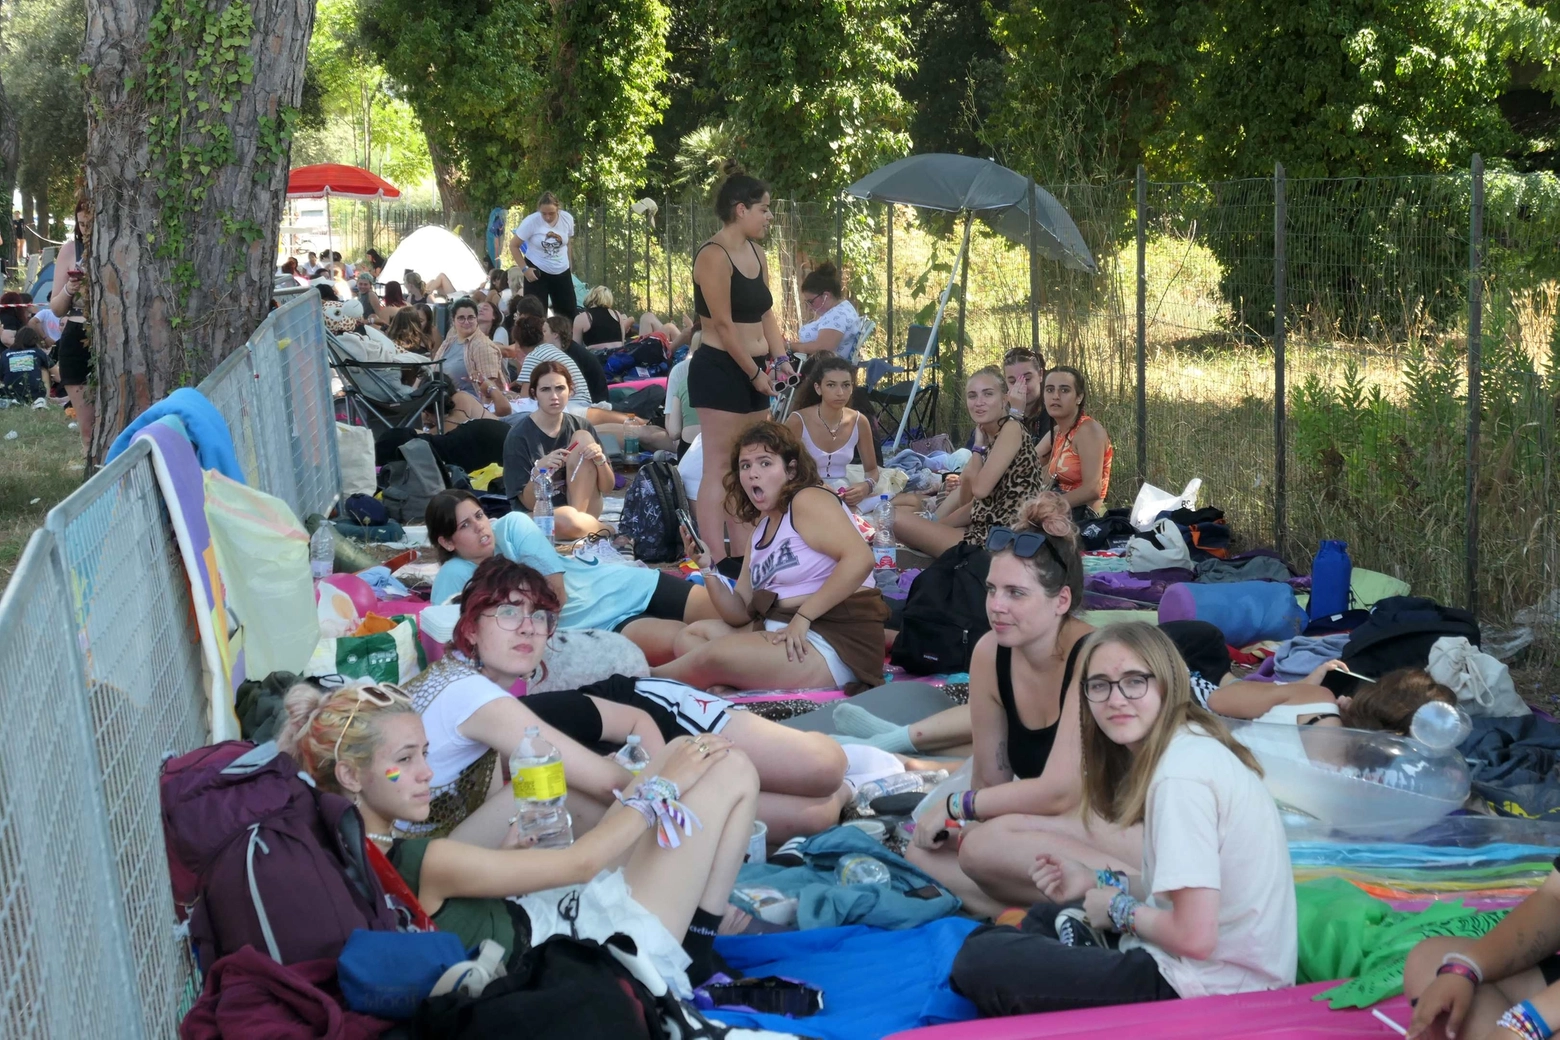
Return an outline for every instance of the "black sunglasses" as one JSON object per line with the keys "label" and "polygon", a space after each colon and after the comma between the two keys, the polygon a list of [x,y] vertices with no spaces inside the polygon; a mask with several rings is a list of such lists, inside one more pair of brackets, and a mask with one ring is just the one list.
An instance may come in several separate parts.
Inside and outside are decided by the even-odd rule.
{"label": "black sunglasses", "polygon": [[1006,527],[995,527],[989,532],[985,546],[988,551],[994,553],[1010,549],[1020,559],[1030,559],[1037,555],[1043,546],[1065,573],[1068,569],[1067,564],[1056,547],[1045,533],[1032,531],[1018,532]]}

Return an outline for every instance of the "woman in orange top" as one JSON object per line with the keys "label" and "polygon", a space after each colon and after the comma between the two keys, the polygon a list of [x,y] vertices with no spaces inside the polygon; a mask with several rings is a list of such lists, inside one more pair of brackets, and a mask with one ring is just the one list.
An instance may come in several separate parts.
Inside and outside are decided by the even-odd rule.
{"label": "woman in orange top", "polygon": [[1086,414],[1087,384],[1082,372],[1070,367],[1058,367],[1046,373],[1043,390],[1045,406],[1054,423],[1054,428],[1037,446],[1036,451],[1072,510],[1074,521],[1081,523],[1102,513],[1109,484],[1113,451],[1108,435],[1100,423]]}

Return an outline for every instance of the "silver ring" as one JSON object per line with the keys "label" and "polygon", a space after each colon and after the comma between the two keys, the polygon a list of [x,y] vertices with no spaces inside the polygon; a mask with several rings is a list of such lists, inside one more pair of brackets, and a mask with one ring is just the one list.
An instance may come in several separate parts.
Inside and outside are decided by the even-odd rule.
{"label": "silver ring", "polygon": [[509,825],[516,825],[518,821],[518,815],[509,818]]}

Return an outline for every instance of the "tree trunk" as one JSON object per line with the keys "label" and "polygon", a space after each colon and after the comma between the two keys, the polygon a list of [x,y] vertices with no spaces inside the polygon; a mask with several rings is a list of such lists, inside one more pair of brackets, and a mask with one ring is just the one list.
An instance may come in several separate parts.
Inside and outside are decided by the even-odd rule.
{"label": "tree trunk", "polygon": [[[19,136],[15,113],[4,92],[3,84],[0,84],[0,198],[5,199],[5,208],[9,209],[16,185],[20,153]],[[8,212],[0,223],[0,256],[4,256],[4,266],[8,267],[19,260],[19,247],[15,237],[15,225]]]}
{"label": "tree trunk", "polygon": [[444,217],[445,224],[453,224],[456,212],[465,213],[468,209],[464,191],[461,186],[459,169],[450,162],[449,158],[432,134],[424,130]]}
{"label": "tree trunk", "polygon": [[313,0],[218,0],[206,5],[181,5],[179,20],[160,13],[160,0],[86,0],[87,25],[82,55],[88,95],[87,187],[94,209],[84,287],[95,369],[97,420],[89,463],[100,461],[113,438],[135,415],[180,386],[194,385],[249,336],[269,311],[279,223],[284,202],[292,123],[301,96],[306,51],[314,16]]}

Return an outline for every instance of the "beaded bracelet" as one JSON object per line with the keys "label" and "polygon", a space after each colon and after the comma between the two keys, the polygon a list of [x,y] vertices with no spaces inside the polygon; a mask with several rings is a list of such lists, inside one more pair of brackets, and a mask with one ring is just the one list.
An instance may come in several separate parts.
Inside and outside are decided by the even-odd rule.
{"label": "beaded bracelet", "polygon": [[1123,892],[1127,892],[1127,885],[1124,875],[1109,869],[1101,868],[1096,871],[1097,888],[1111,887],[1116,888]]}
{"label": "beaded bracelet", "polygon": [[1530,1001],[1523,1001],[1507,1010],[1497,1022],[1497,1027],[1506,1029],[1514,1033],[1523,1040],[1548,1040],[1554,1033]]}
{"label": "beaded bracelet", "polygon": [[1113,926],[1117,932],[1127,935],[1136,935],[1134,914],[1143,904],[1126,892],[1120,892],[1111,899],[1108,909],[1108,913]]}
{"label": "beaded bracelet", "polygon": [[1484,980],[1484,973],[1476,961],[1464,954],[1457,952],[1450,952],[1443,957],[1442,966],[1455,963],[1463,965],[1471,971],[1471,977],[1476,984],[1482,984]]}
{"label": "beaded bracelet", "polygon": [[665,777],[656,776],[641,781],[634,796],[626,797],[619,791],[614,790],[615,798],[644,815],[645,809],[636,803],[645,803],[654,819],[653,825],[650,816],[646,817],[647,823],[655,827],[658,845],[666,850],[680,846],[679,827],[687,837],[702,828],[702,824],[689,807],[679,801],[680,792],[676,784]]}

